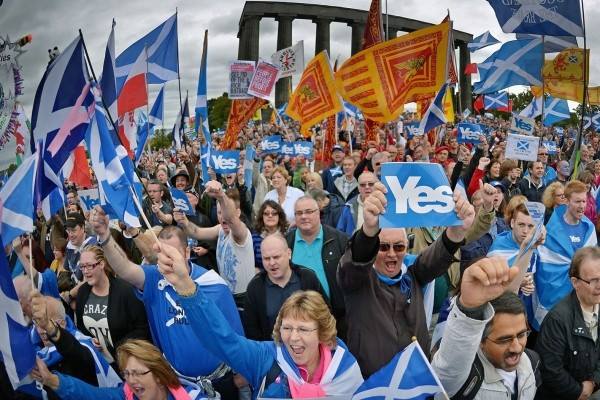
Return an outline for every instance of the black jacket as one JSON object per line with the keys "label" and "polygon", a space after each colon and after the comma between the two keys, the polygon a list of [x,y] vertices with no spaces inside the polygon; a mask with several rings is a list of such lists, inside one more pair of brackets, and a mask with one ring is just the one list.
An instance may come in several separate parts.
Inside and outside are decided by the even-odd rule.
{"label": "black jacket", "polygon": [[600,384],[600,339],[595,344],[584,321],[580,303],[574,291],[556,305],[545,317],[536,344],[536,349],[542,360],[541,369],[543,383],[536,398],[551,399],[578,399],[582,389],[582,382],[586,380],[593,380],[596,385]]}
{"label": "black jacket", "polygon": [[[133,286],[121,279],[117,278],[109,278],[110,283],[108,299],[107,318],[109,329],[114,346],[114,348],[107,348],[116,361],[116,349],[121,342],[130,339],[139,339],[150,340],[149,326],[145,309],[142,302],[136,297]],[[92,336],[83,323],[83,312],[91,291],[91,286],[85,282],[80,288],[77,295],[75,315],[77,327],[82,333],[88,336]]]}
{"label": "black jacket", "polygon": [[[244,331],[248,339],[264,341],[272,340],[273,324],[270,323],[267,316],[266,293],[266,285],[267,273],[263,270],[252,279],[247,288],[243,317]],[[319,292],[326,299],[326,295],[315,273],[311,269],[296,265],[290,262],[290,266],[293,272],[299,277],[301,290],[313,290]]]}
{"label": "black jacket", "polygon": [[536,188],[537,187],[533,184],[528,176],[522,178],[519,184],[519,189],[522,195],[524,195],[529,201],[536,202],[541,202],[543,193],[546,187],[542,182],[542,185]]}

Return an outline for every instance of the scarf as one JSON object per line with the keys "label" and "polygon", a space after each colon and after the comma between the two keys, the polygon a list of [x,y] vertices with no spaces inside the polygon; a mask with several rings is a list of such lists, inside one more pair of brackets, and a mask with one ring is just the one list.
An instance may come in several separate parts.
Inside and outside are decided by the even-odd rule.
{"label": "scarf", "polygon": [[[291,394],[293,399],[306,398],[326,397],[326,394],[320,383],[298,382],[294,380],[288,380]],[[317,369],[321,370],[321,374],[329,367],[332,358],[331,349],[327,346],[321,344],[319,345],[320,359]]]}
{"label": "scarf", "polygon": [[[169,392],[175,400],[188,400],[192,399],[182,385],[177,388],[167,387]],[[130,386],[126,383],[123,387],[124,394],[126,400],[134,400],[134,394]]]}

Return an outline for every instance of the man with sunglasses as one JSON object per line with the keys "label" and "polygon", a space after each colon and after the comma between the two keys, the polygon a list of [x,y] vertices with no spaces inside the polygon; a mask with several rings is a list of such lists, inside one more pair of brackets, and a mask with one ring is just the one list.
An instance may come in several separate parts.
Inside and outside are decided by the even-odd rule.
{"label": "man with sunglasses", "polygon": [[364,202],[366,198],[373,190],[374,185],[378,180],[375,174],[369,171],[364,171],[358,178],[358,196],[355,196],[346,202],[340,218],[335,229],[345,232],[347,235],[351,235],[362,226],[363,218]]}
{"label": "man with sunglasses", "polygon": [[446,272],[454,260],[454,254],[464,242],[466,232],[472,226],[475,215],[472,205],[460,195],[454,195],[455,210],[464,224],[447,228],[432,245],[428,247],[418,256],[406,255],[408,241],[405,229],[397,228],[379,229],[379,215],[387,211],[386,189],[381,182],[376,182],[371,193],[365,200],[362,227],[353,236],[338,266],[337,280],[344,294],[348,324],[348,347],[357,358],[363,376],[369,376],[384,366],[400,351],[412,342],[412,338],[416,337],[424,351],[428,352],[430,341],[425,310],[423,288],[429,283]]}
{"label": "man with sunglasses", "polygon": [[600,383],[600,343],[598,339],[598,318],[600,299],[600,247],[584,247],[575,253],[569,269],[570,282],[575,289],[558,303],[546,316],[541,326],[540,334],[535,347],[542,360],[543,385],[540,389],[541,398],[584,400],[600,398],[598,390]]}

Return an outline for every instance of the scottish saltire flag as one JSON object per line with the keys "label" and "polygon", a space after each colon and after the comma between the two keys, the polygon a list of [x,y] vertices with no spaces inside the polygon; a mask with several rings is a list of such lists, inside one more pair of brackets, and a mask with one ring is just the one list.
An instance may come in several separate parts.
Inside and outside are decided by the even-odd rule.
{"label": "scottish saltire flag", "polygon": [[366,380],[353,395],[352,400],[379,400],[383,399],[406,400],[423,400],[438,393],[446,393],[417,341],[414,341],[398,354],[385,366]]}
{"label": "scottish saltire flag", "polygon": [[[202,174],[203,183],[206,184],[210,179],[208,172],[210,156],[211,156],[211,148],[213,147],[207,144],[201,147],[200,152],[200,160],[202,168]],[[246,181],[246,185],[251,184],[251,181]]]}
{"label": "scottish saltire flag", "polygon": [[129,226],[136,227],[140,226],[138,211],[133,200],[133,184],[128,178],[121,159],[118,154],[118,149],[121,153],[126,154],[125,150],[120,144],[116,149],[110,134],[103,109],[97,104],[87,140],[87,145],[90,152],[92,165],[96,174],[100,196],[100,203],[111,215]]}
{"label": "scottish saltire flag", "polygon": [[147,82],[150,84],[158,84],[177,79],[178,75],[178,57],[177,14],[175,14],[156,28],[123,51],[116,59],[116,69],[117,93],[120,93],[122,87],[131,69],[142,52],[147,48],[148,66]]}
{"label": "scottish saltire flag", "polygon": [[419,127],[419,131],[424,133],[434,128],[447,122],[443,106],[444,98],[448,84],[446,81],[442,86],[436,95],[433,101],[428,108],[420,122]]}
{"label": "scottish saltire flag", "polygon": [[[544,36],[543,43],[544,53],[552,53],[559,52],[568,48],[578,48],[577,38],[573,36]],[[538,35],[524,34],[516,33],[516,39],[538,39],[541,37]]]}
{"label": "scottish saltire flag", "polygon": [[287,108],[288,104],[287,102],[283,104],[278,108],[276,108],[276,111],[279,116],[282,117],[285,115],[285,111]]}
{"label": "scottish saltire flag", "polygon": [[475,38],[471,42],[467,44],[467,48],[472,52],[479,50],[488,46],[500,43],[500,41],[495,38],[489,30],[481,35]]}
{"label": "scottish saltire flag", "polygon": [[510,33],[525,33],[541,35],[558,36],[583,36],[583,24],[581,14],[580,2],[575,0],[556,2],[534,0],[536,1],[524,1],[488,0],[495,13],[503,32]]}
{"label": "scottish saltire flag", "polygon": [[588,129],[592,127],[592,125],[595,130],[597,130],[600,128],[600,113],[597,113],[591,116],[587,115],[586,114],[583,118],[584,122],[584,129]]}
{"label": "scottish saltire flag", "polygon": [[134,159],[136,166],[140,159],[146,144],[149,134],[149,132],[152,128],[149,123],[149,118],[142,112],[138,113],[137,129],[138,135],[137,142]]}
{"label": "scottish saltire flag", "polygon": [[[155,126],[159,125],[163,123],[164,109],[164,84],[160,90],[157,96],[148,116],[148,120],[151,126]],[[149,133],[151,137],[153,134],[152,130]]]}
{"label": "scottish saltire flag", "polygon": [[26,323],[9,271],[9,267],[4,249],[4,243],[10,243],[4,237],[4,230],[0,242],[0,349],[7,374],[13,387],[16,388],[19,382],[24,379],[35,365],[35,351],[29,337],[29,329]]}
{"label": "scottish saltire flag", "polygon": [[541,79],[541,72],[543,61],[543,50],[541,40],[515,40],[504,43],[501,48],[484,61],[484,65],[489,63],[489,68],[479,68],[480,76],[480,81],[474,84],[474,92],[479,94],[482,93],[492,93],[514,85],[529,85],[542,86]]}
{"label": "scottish saltire flag", "polygon": [[114,18],[113,20],[111,30],[105,52],[102,74],[100,81],[101,96],[110,113],[114,119],[117,115],[117,92],[115,72],[115,51],[114,28],[116,24]]}
{"label": "scottish saltire flag", "polygon": [[205,138],[209,145],[210,145],[212,141],[210,134],[208,118],[207,97],[207,56],[208,34],[208,30],[205,30],[203,49],[200,67],[196,101],[195,110],[195,132],[199,132],[200,124],[202,122],[202,131]]}
{"label": "scottish saltire flag", "polygon": [[244,164],[243,163],[244,171],[244,178],[245,184],[249,190],[253,189],[252,188],[253,161],[256,156],[256,151],[255,147],[251,144],[246,144]]}
{"label": "scottish saltire flag", "polygon": [[181,149],[182,145],[182,141],[184,138],[185,128],[186,122],[186,118],[189,118],[188,98],[187,95],[184,104],[178,115],[172,132],[174,141],[174,146],[177,150]]}
{"label": "scottish saltire flag", "polygon": [[489,93],[484,96],[484,109],[489,110],[508,109],[509,104],[509,98],[507,92],[499,92],[497,93]]}
{"label": "scottish saltire flag", "polygon": [[560,121],[570,118],[570,112],[567,100],[555,98],[551,96],[547,96],[545,103],[544,112],[544,125],[549,126]]}
{"label": "scottish saltire flag", "polygon": [[[163,85],[145,122],[138,119],[138,134],[137,147],[135,153],[135,164],[138,164],[146,144],[149,137],[153,136],[155,125],[162,124],[164,104],[164,85]],[[140,112],[140,117],[144,117],[144,114]]]}
{"label": "scottish saltire flag", "polygon": [[520,116],[528,118],[534,118],[542,114],[542,104],[543,100],[542,96],[538,97],[534,97],[529,105],[519,113]]}

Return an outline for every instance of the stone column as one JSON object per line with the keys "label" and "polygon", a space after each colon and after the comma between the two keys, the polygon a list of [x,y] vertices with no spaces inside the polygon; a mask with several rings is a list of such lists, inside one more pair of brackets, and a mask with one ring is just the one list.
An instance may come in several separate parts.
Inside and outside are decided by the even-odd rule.
{"label": "stone column", "polygon": [[362,49],[362,41],[363,43],[365,25],[361,22],[354,21],[354,22],[348,24],[351,28],[352,31],[351,36],[351,55],[354,55]]}
{"label": "stone column", "polygon": [[471,74],[465,74],[464,71],[466,67],[470,62],[470,53],[467,47],[467,42],[460,42],[458,46],[459,48],[459,66],[457,66],[458,71],[457,72],[460,78],[460,93],[461,113],[468,107],[472,112],[472,97]]}
{"label": "stone column", "polygon": [[331,56],[330,47],[330,26],[331,20],[323,18],[318,18],[312,21],[316,23],[316,32],[315,51],[315,55],[317,54],[326,49],[330,57]]}
{"label": "stone column", "polygon": [[[276,19],[278,23],[277,50],[280,50],[292,46],[292,23],[294,18],[291,16],[283,16],[279,15]],[[289,98],[289,90],[292,77],[284,77],[286,78],[281,78],[277,81],[275,89],[275,105],[278,107],[287,102]]]}
{"label": "stone column", "polygon": [[257,61],[259,54],[260,17],[256,16],[246,17],[240,30],[239,46],[238,51],[238,59],[243,60],[252,60]]}

